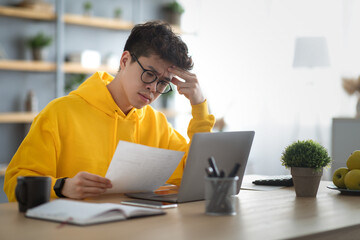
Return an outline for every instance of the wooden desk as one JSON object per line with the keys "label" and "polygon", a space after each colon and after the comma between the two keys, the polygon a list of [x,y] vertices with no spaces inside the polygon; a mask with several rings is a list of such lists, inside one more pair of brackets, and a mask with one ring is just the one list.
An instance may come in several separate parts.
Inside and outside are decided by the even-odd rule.
{"label": "wooden desk", "polygon": [[[241,190],[238,199],[238,214],[234,216],[208,216],[204,214],[204,201],[180,204],[178,208],[166,210],[167,214],[162,216],[148,217],[84,227],[66,225],[62,227],[57,223],[25,218],[18,210],[16,203],[10,203],[0,204],[0,239],[77,239],[95,239],[99,240],[112,239],[162,239],[166,240],[213,239],[258,239],[358,239],[360,231],[360,196],[342,196],[336,191],[327,189],[326,186],[331,182],[322,182],[318,193],[317,198],[296,198],[293,188],[287,188],[271,191],[259,191]],[[120,195],[108,195],[90,201],[95,202],[110,202],[117,203],[124,197]]]}

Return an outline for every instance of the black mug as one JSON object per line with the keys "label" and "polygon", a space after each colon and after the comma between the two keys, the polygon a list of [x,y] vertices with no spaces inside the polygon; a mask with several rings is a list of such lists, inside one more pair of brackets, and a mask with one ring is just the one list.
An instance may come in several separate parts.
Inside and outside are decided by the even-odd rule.
{"label": "black mug", "polygon": [[19,176],[17,179],[17,185],[15,191],[16,198],[18,202],[19,206],[19,212],[26,212],[26,210],[39,205],[47,202],[50,200],[51,178],[42,176]]}

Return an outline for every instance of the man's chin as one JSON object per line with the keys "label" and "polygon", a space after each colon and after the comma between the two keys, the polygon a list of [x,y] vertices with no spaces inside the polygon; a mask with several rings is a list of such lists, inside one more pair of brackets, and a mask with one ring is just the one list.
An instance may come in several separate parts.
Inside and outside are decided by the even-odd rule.
{"label": "man's chin", "polygon": [[150,104],[151,103],[147,104],[141,104],[133,105],[133,107],[137,109],[141,109],[146,106]]}

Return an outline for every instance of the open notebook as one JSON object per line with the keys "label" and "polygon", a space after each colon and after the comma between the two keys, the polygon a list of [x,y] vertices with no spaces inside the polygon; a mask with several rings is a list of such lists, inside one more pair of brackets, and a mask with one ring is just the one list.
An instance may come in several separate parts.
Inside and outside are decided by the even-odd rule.
{"label": "open notebook", "polygon": [[35,207],[28,210],[25,215],[27,217],[60,222],[79,225],[86,225],[95,224],[113,221],[124,220],[131,218],[165,214],[164,210],[139,207],[108,203],[91,203],[62,199],[58,199]]}

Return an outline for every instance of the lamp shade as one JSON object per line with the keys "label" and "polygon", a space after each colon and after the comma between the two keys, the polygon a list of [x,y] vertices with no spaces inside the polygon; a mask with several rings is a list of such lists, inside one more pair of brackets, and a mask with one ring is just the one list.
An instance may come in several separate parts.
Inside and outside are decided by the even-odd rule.
{"label": "lamp shade", "polygon": [[293,67],[310,67],[308,68],[317,67],[326,67],[330,65],[327,44],[325,37],[300,37],[296,39],[295,46],[295,52],[294,56]]}

